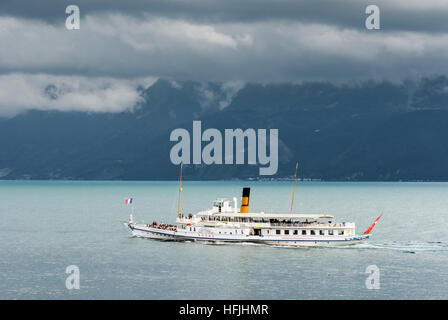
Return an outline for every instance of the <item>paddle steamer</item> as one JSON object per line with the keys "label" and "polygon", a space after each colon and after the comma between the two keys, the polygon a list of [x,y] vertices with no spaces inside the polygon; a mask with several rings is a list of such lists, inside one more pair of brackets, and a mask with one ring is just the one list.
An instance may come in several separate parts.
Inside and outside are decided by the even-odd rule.
{"label": "paddle steamer", "polygon": [[[321,246],[355,244],[367,240],[370,236],[370,232],[381,216],[377,218],[363,234],[356,234],[355,222],[333,222],[334,216],[327,214],[292,214],[293,199],[290,213],[253,213],[249,211],[250,188],[243,188],[241,205],[238,209],[236,197],[232,201],[224,199],[215,200],[210,209],[191,215],[180,214],[178,205],[178,214],[175,225],[160,224],[156,222],[149,224],[135,223],[131,214],[129,221],[122,222],[130,229],[133,236],[153,239],[181,241],[202,241],[220,243],[253,243],[280,246]],[[179,205],[180,199],[181,183],[179,189]]]}

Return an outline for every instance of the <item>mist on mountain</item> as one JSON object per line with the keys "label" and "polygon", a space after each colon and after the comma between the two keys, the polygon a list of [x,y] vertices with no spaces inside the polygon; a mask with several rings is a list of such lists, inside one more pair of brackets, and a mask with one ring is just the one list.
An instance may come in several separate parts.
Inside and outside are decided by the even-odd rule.
{"label": "mist on mountain", "polygon": [[[222,131],[227,128],[279,129],[279,169],[276,175],[267,178],[279,179],[291,177],[294,172],[295,162],[300,162],[299,178],[311,179],[353,181],[448,181],[448,79],[441,75],[398,83],[370,81],[358,84],[337,84],[318,82],[291,84],[226,83],[159,80],[147,89],[141,88],[141,99],[137,104],[122,112],[98,112],[29,110],[10,118],[0,118],[0,179],[150,180],[159,179],[177,179],[179,168],[170,162],[169,152],[174,143],[169,140],[170,132],[177,127],[191,130],[193,120],[201,120],[203,128],[215,128]],[[185,171],[186,179],[259,179],[257,165],[188,165]],[[52,87],[47,89],[49,95],[58,91]]]}

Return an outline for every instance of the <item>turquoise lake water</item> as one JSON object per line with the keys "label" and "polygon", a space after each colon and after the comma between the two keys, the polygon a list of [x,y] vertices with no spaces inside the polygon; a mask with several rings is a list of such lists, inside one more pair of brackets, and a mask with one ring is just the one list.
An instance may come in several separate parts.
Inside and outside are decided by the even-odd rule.
{"label": "turquoise lake water", "polygon": [[[119,221],[129,217],[130,207],[124,204],[124,199],[134,197],[134,219],[140,222],[161,221],[174,224],[177,210],[178,182],[110,182],[0,181],[0,299],[448,299],[448,183],[352,183],[298,182],[296,189],[294,213],[324,213],[336,215],[336,221],[356,221],[358,233],[362,233],[380,213],[384,215],[373,231],[372,238],[367,243],[340,248],[282,248],[259,245],[217,245],[188,242],[165,242],[131,237],[129,232]],[[211,202],[217,197],[240,198],[242,186],[251,186],[250,211],[289,213],[293,182],[206,182],[184,181],[181,206],[183,213],[193,213],[210,207]],[[80,289],[68,290],[65,285],[67,275],[64,270],[70,265],[77,265],[80,271]],[[376,265],[380,272],[380,288],[371,290],[366,288],[366,267]]]}

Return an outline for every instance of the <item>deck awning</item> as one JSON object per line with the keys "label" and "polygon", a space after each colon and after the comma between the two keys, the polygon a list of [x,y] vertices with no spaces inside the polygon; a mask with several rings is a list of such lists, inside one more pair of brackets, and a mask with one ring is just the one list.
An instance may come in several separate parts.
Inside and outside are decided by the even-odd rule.
{"label": "deck awning", "polygon": [[328,219],[333,219],[334,217],[333,215],[325,214],[292,214],[270,213],[214,213],[209,216],[218,217],[241,218],[248,218],[271,219],[317,219],[321,218]]}

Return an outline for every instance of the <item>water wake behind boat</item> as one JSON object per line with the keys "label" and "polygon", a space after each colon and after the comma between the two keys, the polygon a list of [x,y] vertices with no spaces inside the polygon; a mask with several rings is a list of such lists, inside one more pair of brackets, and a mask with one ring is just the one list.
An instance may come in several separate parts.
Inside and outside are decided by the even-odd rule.
{"label": "water wake behind boat", "polygon": [[448,243],[440,242],[420,242],[412,241],[402,242],[395,241],[391,242],[380,243],[376,242],[367,242],[354,244],[350,246],[346,246],[342,247],[338,246],[337,248],[346,250],[347,249],[365,249],[384,250],[388,250],[401,251],[405,253],[435,252],[448,252]]}

